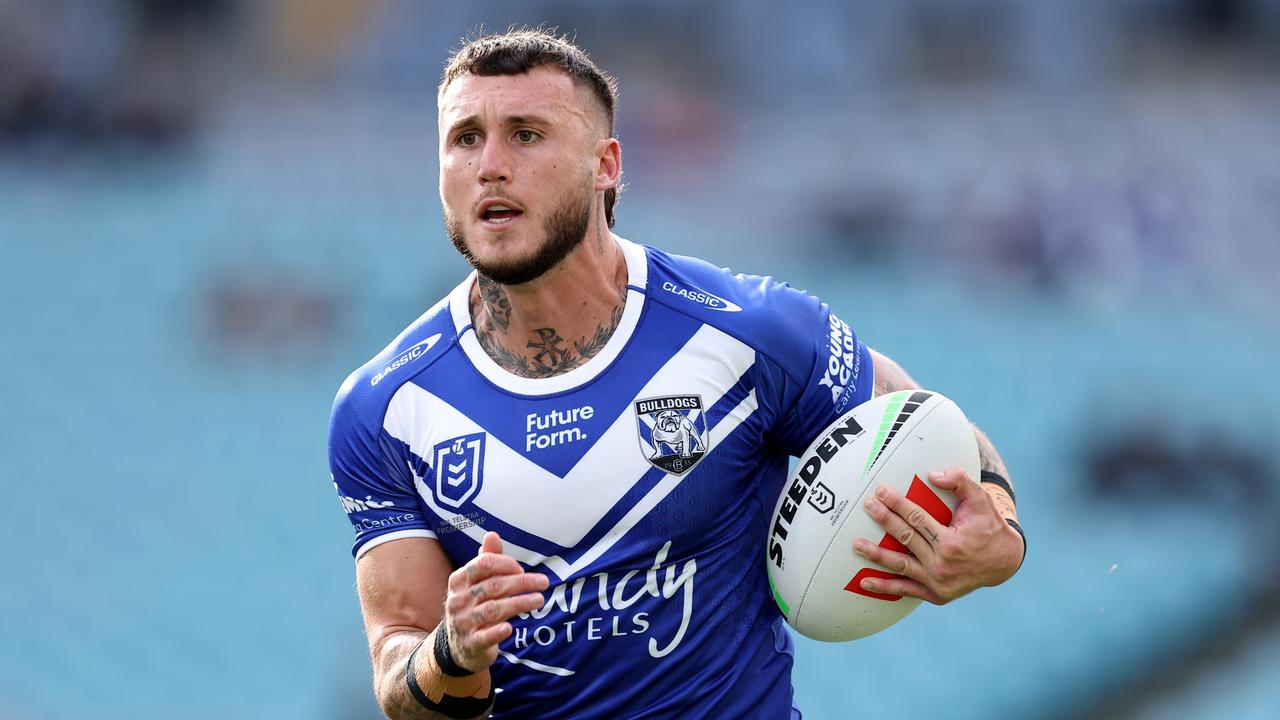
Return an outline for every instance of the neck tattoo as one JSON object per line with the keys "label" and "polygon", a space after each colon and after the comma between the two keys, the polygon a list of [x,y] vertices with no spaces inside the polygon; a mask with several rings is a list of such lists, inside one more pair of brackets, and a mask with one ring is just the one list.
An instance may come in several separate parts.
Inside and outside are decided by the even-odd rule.
{"label": "neck tattoo", "polygon": [[536,378],[548,378],[566,373],[582,365],[601,351],[620,324],[626,300],[625,276],[622,286],[618,290],[618,297],[608,319],[593,331],[566,344],[566,340],[555,327],[539,327],[527,335],[523,349],[513,350],[510,346],[519,346],[520,338],[512,337],[510,329],[511,303],[503,286],[482,276],[477,279],[478,292],[471,299],[470,310],[477,338],[483,350],[502,368],[521,377]]}

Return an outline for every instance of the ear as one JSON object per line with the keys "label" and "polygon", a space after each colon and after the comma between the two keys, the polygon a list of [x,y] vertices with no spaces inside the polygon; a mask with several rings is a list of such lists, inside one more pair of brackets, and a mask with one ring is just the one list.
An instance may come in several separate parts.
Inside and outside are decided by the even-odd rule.
{"label": "ear", "polygon": [[615,138],[610,137],[597,140],[595,148],[596,165],[595,170],[595,190],[601,191],[616,187],[620,184],[622,171],[620,142]]}

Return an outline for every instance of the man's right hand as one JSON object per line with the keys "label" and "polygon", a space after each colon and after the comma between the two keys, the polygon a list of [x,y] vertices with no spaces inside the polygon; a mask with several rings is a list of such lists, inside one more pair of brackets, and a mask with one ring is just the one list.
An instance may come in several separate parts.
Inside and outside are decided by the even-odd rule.
{"label": "man's right hand", "polygon": [[502,543],[498,533],[490,531],[484,537],[477,556],[449,575],[444,617],[449,636],[449,648],[455,662],[465,669],[477,672],[487,669],[497,657],[499,644],[513,633],[513,629],[508,620],[518,614],[542,608],[544,599],[540,591],[547,589],[550,583],[546,575],[526,572],[514,558],[502,554]]}

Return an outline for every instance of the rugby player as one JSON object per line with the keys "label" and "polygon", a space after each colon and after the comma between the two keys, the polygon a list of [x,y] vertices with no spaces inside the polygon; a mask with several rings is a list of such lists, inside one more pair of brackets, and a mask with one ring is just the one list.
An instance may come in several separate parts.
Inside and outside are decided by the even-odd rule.
{"label": "rugby player", "polygon": [[[523,30],[477,38],[450,57],[438,94],[440,189],[447,234],[475,271],[341,386],[330,420],[329,451],[334,484],[355,530],[356,576],[379,704],[393,718],[799,717],[791,686],[792,642],[768,588],[763,551],[770,513],[794,457],[832,420],[875,395],[918,386],[900,366],[869,347],[821,301],[767,278],[745,276],[625,240],[612,232],[623,157],[614,130],[615,84],[576,46],[547,32]],[[907,499],[889,491],[865,510],[911,550],[900,554],[860,540],[851,549],[906,576],[865,581],[867,591],[907,595],[941,604],[1013,576],[1026,550],[1004,464],[988,439],[976,429],[984,473],[979,480],[953,468],[933,479],[961,499],[952,527],[943,527]]]}

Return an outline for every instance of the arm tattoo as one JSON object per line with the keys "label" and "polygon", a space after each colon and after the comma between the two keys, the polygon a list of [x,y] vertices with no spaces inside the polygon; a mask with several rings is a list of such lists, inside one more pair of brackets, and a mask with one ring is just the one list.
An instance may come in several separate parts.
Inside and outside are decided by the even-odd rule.
{"label": "arm tattoo", "polygon": [[1005,493],[1001,491],[999,492],[989,492],[1001,516],[1007,518],[1017,518],[1016,509]]}
{"label": "arm tattoo", "polygon": [[985,433],[975,426],[974,430],[978,444],[981,470],[995,473],[1003,477],[1012,484],[1009,472],[1003,460]]}
{"label": "arm tattoo", "polygon": [[[921,387],[901,366],[891,359],[875,350],[871,350],[874,370],[873,397],[905,389],[915,389]],[[981,470],[997,473],[1012,484],[1012,479],[1003,460],[988,437],[975,424],[973,428],[978,445]],[[1002,490],[998,496],[993,493],[997,506],[1006,517],[1016,517],[1016,513]]]}
{"label": "arm tattoo", "polygon": [[[1013,481],[1003,460],[986,434],[974,424],[973,428],[978,444],[981,470],[995,473],[1006,479],[1013,487]],[[1017,515],[1016,508],[1008,494],[1001,488],[991,483],[980,483],[992,498],[999,512],[1002,517],[1016,519]]]}
{"label": "arm tattoo", "polygon": [[874,376],[873,389],[873,398],[900,390],[920,388],[919,384],[897,363],[879,352],[872,350]]}

